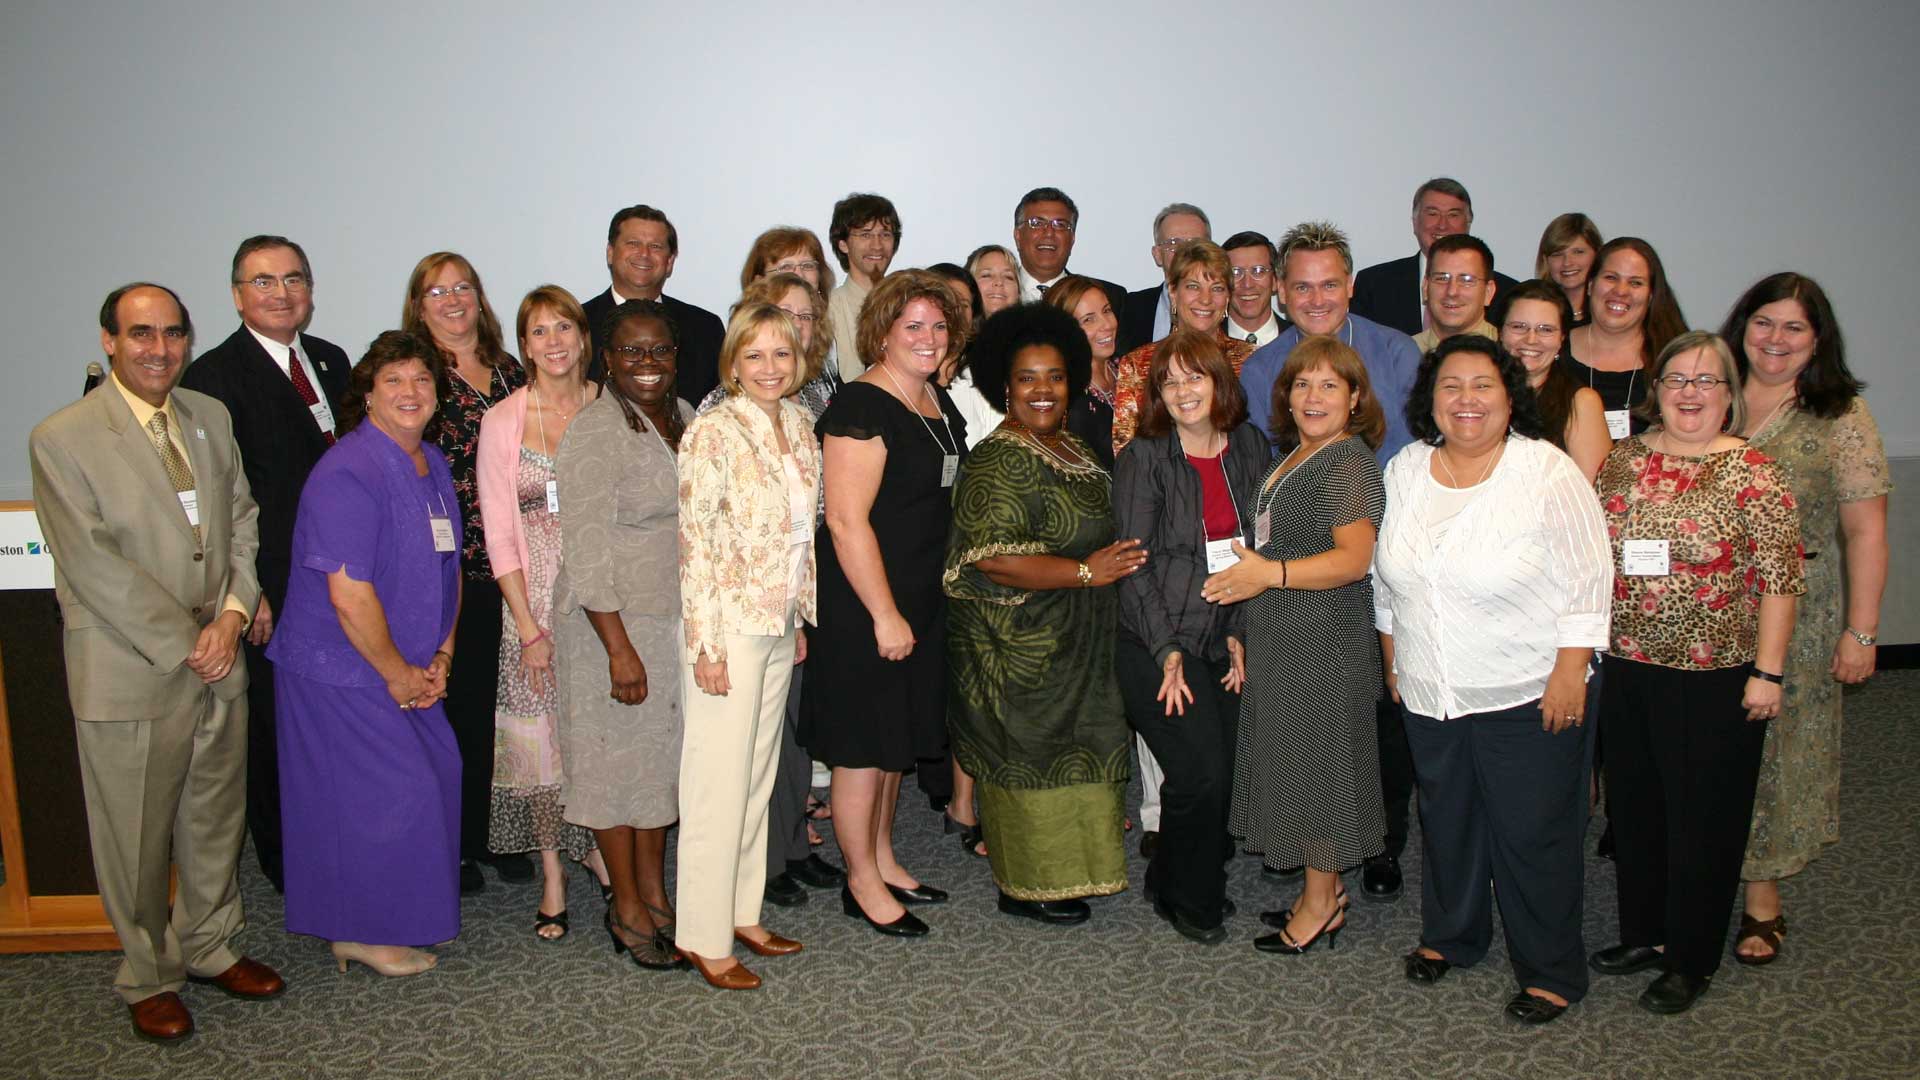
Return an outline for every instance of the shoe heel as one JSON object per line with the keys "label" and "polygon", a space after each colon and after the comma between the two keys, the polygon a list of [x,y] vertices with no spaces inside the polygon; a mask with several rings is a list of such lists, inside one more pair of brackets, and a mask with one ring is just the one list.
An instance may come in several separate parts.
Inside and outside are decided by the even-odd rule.
{"label": "shoe heel", "polygon": [[1332,951],[1337,944],[1337,938],[1343,927],[1326,931],[1328,950]]}
{"label": "shoe heel", "polygon": [[843,913],[850,917],[867,918],[849,888],[843,887],[841,894]]}

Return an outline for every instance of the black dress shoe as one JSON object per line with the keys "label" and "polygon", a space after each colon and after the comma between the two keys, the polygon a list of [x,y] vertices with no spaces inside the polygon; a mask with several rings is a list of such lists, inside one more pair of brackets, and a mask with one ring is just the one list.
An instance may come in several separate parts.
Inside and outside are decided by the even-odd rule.
{"label": "black dress shoe", "polygon": [[1275,868],[1262,865],[1262,875],[1278,879],[1288,879],[1296,877],[1302,874],[1305,866],[1297,866],[1289,868]]}
{"label": "black dress shoe", "polygon": [[1450,971],[1452,965],[1448,960],[1429,957],[1416,950],[1407,955],[1404,960],[1404,969],[1406,977],[1409,981],[1423,985],[1434,985]]}
{"label": "black dress shoe", "polygon": [[787,874],[804,885],[814,888],[833,888],[845,882],[846,876],[844,871],[827,862],[817,854],[809,854],[805,859],[787,861]]}
{"label": "black dress shoe", "polygon": [[781,873],[765,881],[764,896],[766,902],[785,907],[794,907],[805,903],[809,897],[806,891],[789,873]]}
{"label": "black dress shoe", "polygon": [[1364,860],[1361,877],[1363,897],[1371,901],[1382,902],[1394,900],[1401,894],[1403,883],[1402,873],[1396,857],[1384,854]]}
{"label": "black dress shoe", "polygon": [[1084,900],[1036,901],[1016,899],[1002,892],[998,899],[998,910],[1002,913],[1025,918],[1051,925],[1075,925],[1087,922],[1091,914],[1090,906]]}
{"label": "black dress shoe", "polygon": [[899,937],[915,937],[927,935],[931,930],[928,926],[910,912],[905,912],[897,919],[889,923],[880,923],[866,914],[848,887],[843,886],[841,892],[843,911],[847,916],[861,919],[876,931],[884,935]]}
{"label": "black dress shoe", "polygon": [[1676,1014],[1688,1010],[1710,987],[1712,979],[1691,976],[1675,971],[1667,971],[1654,980],[1638,999],[1638,1004],[1645,1009],[1656,1014]]}
{"label": "black dress shoe", "polygon": [[1218,945],[1226,939],[1227,932],[1224,926],[1218,925],[1208,928],[1204,928],[1192,923],[1177,911],[1156,897],[1153,902],[1154,912],[1184,937],[1205,945]]}
{"label": "black dress shoe", "polygon": [[1529,993],[1523,989],[1505,1005],[1503,1011],[1505,1015],[1525,1025],[1538,1026],[1552,1022],[1568,1010],[1568,1005],[1556,1004],[1542,997]]}
{"label": "black dress shoe", "polygon": [[477,863],[472,860],[462,859],[459,863],[459,890],[461,895],[471,895],[483,891],[485,887],[485,880]]}
{"label": "black dress shoe", "polygon": [[910,889],[888,884],[887,889],[900,903],[908,905],[917,904],[935,904],[944,903],[950,898],[947,892],[936,887],[922,883],[918,886]]}
{"label": "black dress shoe", "polygon": [[1626,975],[1661,965],[1666,961],[1663,953],[1651,947],[1620,944],[1594,953],[1590,958],[1590,967],[1604,975]]}
{"label": "black dress shoe", "polygon": [[504,882],[519,884],[531,883],[536,877],[532,861],[525,853],[494,854],[481,860],[491,866]]}
{"label": "black dress shoe", "polygon": [[1152,860],[1159,847],[1160,835],[1158,831],[1143,831],[1139,843],[1139,852],[1144,859]]}
{"label": "black dress shoe", "polygon": [[951,802],[951,796],[929,794],[928,799],[929,808],[934,812],[944,814]]}

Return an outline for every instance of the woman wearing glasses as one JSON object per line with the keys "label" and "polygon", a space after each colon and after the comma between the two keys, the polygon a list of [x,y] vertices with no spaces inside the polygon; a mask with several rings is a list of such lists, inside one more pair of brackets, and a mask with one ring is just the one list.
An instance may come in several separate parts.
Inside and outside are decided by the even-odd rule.
{"label": "woman wearing glasses", "polygon": [[1784,666],[1802,582],[1799,511],[1774,461],[1735,436],[1747,419],[1734,359],[1724,341],[1712,333],[1692,332],[1675,337],[1652,367],[1658,388],[1642,412],[1656,428],[1618,443],[1601,469],[1597,484],[1616,562],[1610,649],[1605,657],[1600,706],[1609,812],[1615,830],[1620,944],[1594,953],[1590,964],[1603,974],[1622,975],[1657,967],[1664,971],[1639,998],[1641,1006],[1657,1013],[1681,1013],[1706,991],[1721,962],[1746,847],[1767,722],[1779,716]]}
{"label": "woman wearing glasses", "polygon": [[811,230],[790,226],[779,226],[765,231],[755,240],[742,267],[740,278],[741,289],[746,290],[755,280],[777,273],[790,273],[800,277],[823,296],[834,292],[834,281],[831,267],[826,261],[820,241]]}
{"label": "woman wearing glasses", "polygon": [[527,381],[523,368],[504,348],[502,331],[478,274],[463,256],[442,250],[422,258],[411,273],[401,319],[402,330],[436,345],[444,371],[436,413],[425,435],[446,455],[461,515],[463,592],[456,631],[456,648],[463,658],[449,677],[445,708],[462,757],[461,796],[460,888],[466,894],[485,887],[478,863],[489,862],[507,882],[530,882],[534,871],[524,854],[495,856],[488,847],[489,810],[495,759],[495,723],[502,607],[499,589],[488,566],[478,502],[477,451],[483,415]]}
{"label": "woman wearing glasses", "polygon": [[1496,300],[1502,309],[1495,317],[1500,344],[1507,353],[1522,362],[1535,397],[1547,440],[1571,456],[1590,482],[1613,445],[1605,425],[1603,402],[1598,392],[1577,382],[1562,357],[1573,313],[1564,293],[1556,286],[1540,280],[1528,280]]}
{"label": "woman wearing glasses", "polygon": [[[1222,248],[1208,241],[1193,241],[1180,246],[1166,261],[1166,278],[1175,328],[1186,327],[1216,336],[1235,376],[1254,348],[1247,341],[1229,338],[1220,327],[1228,312],[1232,289],[1231,262]],[[1160,341],[1137,347],[1119,360],[1113,410],[1113,451],[1117,455],[1133,437],[1145,400],[1148,374]]]}

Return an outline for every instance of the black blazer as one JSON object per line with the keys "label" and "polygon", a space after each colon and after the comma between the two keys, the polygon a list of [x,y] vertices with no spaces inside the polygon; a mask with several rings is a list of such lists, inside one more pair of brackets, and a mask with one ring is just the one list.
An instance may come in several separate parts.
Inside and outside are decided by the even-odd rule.
{"label": "black blazer", "polygon": [[[276,614],[283,608],[290,570],[291,542],[299,499],[309,473],[329,446],[290,378],[244,325],[217,346],[198,357],[185,370],[180,385],[216,397],[231,415],[235,442],[241,453],[243,468],[259,510],[259,546],[254,563],[261,587]],[[322,339],[302,333],[299,344],[311,362],[318,380],[316,392],[325,398],[338,420],[351,365],[345,351]]]}
{"label": "black blazer", "polygon": [[[1423,330],[1419,286],[1419,258],[1417,254],[1361,269],[1356,277],[1351,305],[1352,313],[1393,328],[1413,337]],[[1496,304],[1501,293],[1516,287],[1517,281],[1496,270],[1493,275],[1496,285]]]}
{"label": "black blazer", "polygon": [[[711,312],[663,294],[661,300],[674,318],[678,334],[679,352],[676,376],[676,395],[696,407],[718,383],[717,366],[725,329],[720,319]],[[605,370],[600,358],[600,347],[604,339],[603,326],[615,305],[609,288],[582,304],[594,344],[587,377],[596,382],[604,380]]]}
{"label": "black blazer", "polygon": [[1139,346],[1155,340],[1152,332],[1154,318],[1160,297],[1165,294],[1166,287],[1164,283],[1127,294],[1125,312],[1121,318],[1115,356],[1124,356]]}

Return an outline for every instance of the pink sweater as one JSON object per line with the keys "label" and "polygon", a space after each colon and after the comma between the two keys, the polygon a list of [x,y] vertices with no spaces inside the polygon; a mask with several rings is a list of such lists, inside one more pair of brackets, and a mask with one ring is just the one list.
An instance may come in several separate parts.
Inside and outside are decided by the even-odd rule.
{"label": "pink sweater", "polygon": [[530,558],[517,495],[516,472],[530,398],[528,389],[523,386],[489,409],[483,416],[477,448],[476,473],[479,506],[486,550],[495,579],[524,569]]}

